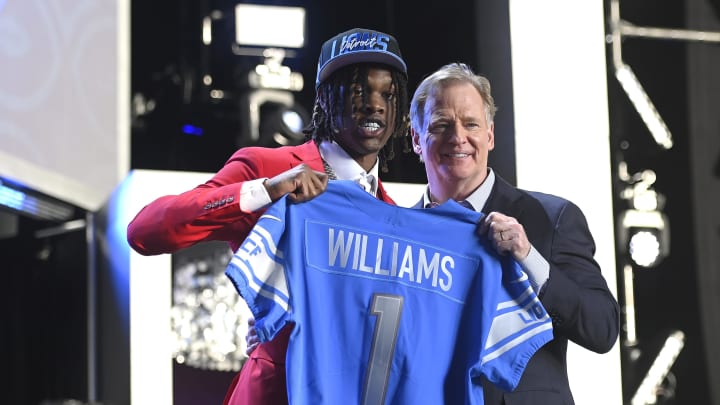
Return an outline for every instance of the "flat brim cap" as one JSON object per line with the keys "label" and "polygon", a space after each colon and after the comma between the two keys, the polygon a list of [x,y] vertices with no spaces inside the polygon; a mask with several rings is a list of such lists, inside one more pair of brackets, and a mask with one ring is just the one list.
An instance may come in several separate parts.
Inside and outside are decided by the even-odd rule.
{"label": "flat brim cap", "polygon": [[407,76],[407,68],[401,54],[398,42],[392,35],[369,29],[355,28],[348,31],[341,33],[326,41],[322,46],[318,64],[316,80],[316,88],[336,71],[345,66],[358,63],[381,63],[396,69]]}

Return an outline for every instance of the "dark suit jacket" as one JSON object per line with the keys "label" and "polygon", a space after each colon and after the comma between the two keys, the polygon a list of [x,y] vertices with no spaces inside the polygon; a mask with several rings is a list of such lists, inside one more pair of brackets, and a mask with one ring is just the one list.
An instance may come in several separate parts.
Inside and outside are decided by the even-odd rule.
{"label": "dark suit jacket", "polygon": [[619,305],[609,289],[598,264],[594,259],[595,245],[584,215],[576,205],[565,199],[553,195],[517,189],[496,174],[496,181],[486,204],[481,210],[485,214],[496,211],[515,218],[523,225],[529,240],[535,248],[550,264],[549,279],[539,294],[540,299],[553,321],[554,339],[536,352],[529,362],[517,387],[513,392],[505,392],[483,379],[485,405],[568,405],[574,403],[568,380],[566,356],[568,340],[596,353],[606,353],[615,345],[619,331]]}
{"label": "dark suit jacket", "polygon": [[555,338],[539,350],[530,360],[516,390],[510,393],[502,391],[484,380],[485,405],[505,404],[510,405],[562,405],[574,403],[568,382],[566,355],[568,340],[596,353],[606,353],[615,345],[619,331],[619,305],[609,289],[598,265],[594,259],[595,245],[584,215],[576,205],[566,199],[538,192],[529,192],[515,188],[497,175],[496,182],[485,206],[481,211],[485,213],[496,211],[516,218],[523,226],[530,242],[550,264],[549,279],[540,293],[540,300],[552,318]]}

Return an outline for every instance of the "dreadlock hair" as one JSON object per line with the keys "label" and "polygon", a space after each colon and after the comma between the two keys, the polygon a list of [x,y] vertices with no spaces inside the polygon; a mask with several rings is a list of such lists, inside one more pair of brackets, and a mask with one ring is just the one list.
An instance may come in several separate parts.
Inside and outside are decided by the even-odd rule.
{"label": "dreadlock hair", "polygon": [[341,91],[342,86],[349,89],[353,84],[359,84],[365,88],[368,84],[367,79],[369,69],[375,66],[381,66],[391,72],[392,80],[396,93],[395,100],[395,120],[391,137],[379,153],[380,164],[382,172],[388,172],[387,161],[392,160],[395,155],[394,145],[399,139],[403,144],[403,153],[410,152],[408,136],[409,122],[409,100],[407,88],[407,79],[404,74],[395,69],[385,65],[377,65],[366,63],[360,63],[344,67],[333,73],[329,78],[319,85],[310,123],[303,131],[306,141],[311,139],[318,143],[323,140],[334,140],[335,134],[341,131],[335,118],[342,115],[345,105],[345,99]]}

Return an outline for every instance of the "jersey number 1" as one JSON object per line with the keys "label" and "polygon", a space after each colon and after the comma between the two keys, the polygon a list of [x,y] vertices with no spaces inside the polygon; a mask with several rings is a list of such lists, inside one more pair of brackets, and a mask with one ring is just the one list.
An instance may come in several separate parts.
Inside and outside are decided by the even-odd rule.
{"label": "jersey number 1", "polygon": [[396,344],[403,304],[403,296],[384,294],[374,294],[370,310],[371,314],[377,316],[372,344],[370,351],[362,405],[380,405],[384,403],[391,366]]}

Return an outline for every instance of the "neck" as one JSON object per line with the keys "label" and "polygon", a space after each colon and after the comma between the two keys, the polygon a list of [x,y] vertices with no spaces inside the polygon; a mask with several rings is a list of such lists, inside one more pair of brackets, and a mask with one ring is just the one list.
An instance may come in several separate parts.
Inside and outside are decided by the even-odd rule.
{"label": "neck", "polygon": [[440,181],[436,180],[431,180],[428,182],[430,198],[432,202],[441,204],[450,199],[457,201],[461,201],[465,200],[476,190],[481,186],[485,178],[481,179],[482,180],[474,179],[453,180],[451,181],[444,180]]}
{"label": "neck", "polygon": [[377,162],[378,159],[377,154],[370,154],[372,155],[353,156],[353,158],[366,172],[370,172]]}
{"label": "neck", "polygon": [[342,150],[348,157],[352,159],[366,172],[370,172],[374,168],[378,161],[378,152],[373,152],[365,154],[360,154],[349,149],[340,144],[335,141],[328,140],[326,146],[329,148],[338,148]]}

